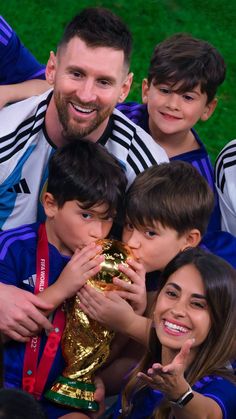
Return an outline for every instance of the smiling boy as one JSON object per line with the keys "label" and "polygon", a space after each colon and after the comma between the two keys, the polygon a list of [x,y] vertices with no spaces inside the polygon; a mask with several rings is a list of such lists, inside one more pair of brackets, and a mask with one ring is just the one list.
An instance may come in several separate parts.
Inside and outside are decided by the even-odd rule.
{"label": "smiling boy", "polygon": [[[226,67],[222,56],[212,45],[205,41],[195,38],[190,35],[180,33],[166,39],[155,47],[150,63],[147,78],[143,80],[142,89],[142,96],[143,104],[131,103],[118,104],[117,108],[137,124],[147,131],[166,151],[170,160],[183,160],[192,164],[204,177],[215,192],[213,170],[206,148],[193,127],[199,120],[206,121],[212,116],[217,104],[216,93],[218,88],[223,82],[225,78]],[[209,229],[213,231],[220,229],[220,218],[216,195],[216,201],[215,210],[210,220]]]}

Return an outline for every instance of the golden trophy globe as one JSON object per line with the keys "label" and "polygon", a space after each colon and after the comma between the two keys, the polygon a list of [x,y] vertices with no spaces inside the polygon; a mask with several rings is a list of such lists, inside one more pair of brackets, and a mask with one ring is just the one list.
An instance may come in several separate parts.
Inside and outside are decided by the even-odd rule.
{"label": "golden trophy globe", "polygon": [[[92,411],[98,411],[98,404],[94,399],[95,386],[93,383],[93,378],[96,371],[99,368],[106,362],[110,352],[110,346],[114,333],[103,326],[96,321],[89,318],[79,307],[79,298],[76,296],[66,302],[66,326],[62,338],[62,352],[66,363],[66,367],[62,374],[45,394],[46,398],[57,403],[74,408]],[[130,282],[130,280],[121,272],[117,269],[119,264],[126,264],[127,257],[133,257],[129,247],[121,242],[116,240],[103,239],[96,242],[102,246],[102,253],[106,258],[101,264],[101,270],[94,276],[89,279],[87,283],[101,291],[108,290],[113,290],[117,288],[112,281],[115,276],[125,281]]]}

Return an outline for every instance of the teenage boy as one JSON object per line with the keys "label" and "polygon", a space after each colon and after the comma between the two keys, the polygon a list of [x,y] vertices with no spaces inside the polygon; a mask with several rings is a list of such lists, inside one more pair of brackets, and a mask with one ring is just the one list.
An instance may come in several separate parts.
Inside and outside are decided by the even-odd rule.
{"label": "teenage boy", "polygon": [[[107,152],[101,145],[86,141],[75,141],[56,151],[49,163],[48,191],[44,193],[43,202],[47,218],[45,224],[36,223],[22,226],[2,233],[0,243],[0,278],[3,283],[16,286],[31,293],[39,293],[39,297],[50,304],[50,310],[46,310],[46,314],[56,309],[53,322],[55,331],[58,330],[58,336],[63,330],[63,315],[59,307],[64,300],[74,295],[90,276],[98,272],[104,257],[98,255],[102,248],[95,245],[95,241],[108,235],[117,211],[123,200],[127,182],[125,174],[116,159]],[[47,389],[62,371],[64,364],[59,343],[55,336],[55,332],[47,336],[43,331],[38,339],[33,337],[26,349],[24,344],[14,341],[6,342],[4,350],[4,379],[6,387],[22,387],[38,397],[43,391],[45,386],[40,384],[45,381]],[[68,413],[68,409],[61,409],[52,403],[41,401],[50,419],[56,418]],[[52,366],[47,373],[46,352],[54,347],[56,355],[52,362]],[[39,350],[40,364],[34,356],[34,350]],[[29,349],[33,347],[33,352]]]}
{"label": "teenage boy", "polygon": [[[166,153],[149,135],[130,121],[122,114],[114,108],[117,102],[124,101],[129,92],[133,76],[129,71],[131,48],[131,34],[122,21],[110,11],[102,8],[90,8],[84,10],[69,23],[59,44],[56,55],[51,52],[46,69],[46,77],[53,90],[37,97],[33,97],[4,108],[0,112],[0,161],[1,165],[0,176],[0,228],[6,229],[44,219],[44,213],[39,199],[46,183],[48,159],[55,150],[69,141],[84,137],[93,142],[100,142],[118,159],[125,170],[128,182],[131,182],[138,173],[153,164],[168,160]],[[14,289],[10,292],[2,283],[0,290],[0,330],[12,337],[16,338],[16,332],[21,340],[26,337],[20,333],[19,318],[28,334],[34,332],[41,323],[40,314],[35,306],[40,302],[34,295],[34,302],[29,295]],[[10,312],[6,300],[15,305],[15,310]]]}

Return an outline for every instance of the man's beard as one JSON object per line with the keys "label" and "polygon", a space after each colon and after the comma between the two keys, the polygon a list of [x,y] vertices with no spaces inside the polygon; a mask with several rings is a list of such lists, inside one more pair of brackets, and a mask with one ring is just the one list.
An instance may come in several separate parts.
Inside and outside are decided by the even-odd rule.
{"label": "man's beard", "polygon": [[54,92],[55,102],[60,122],[63,128],[62,135],[67,141],[71,141],[77,139],[81,139],[86,137],[99,127],[105,119],[111,115],[114,107],[110,107],[103,110],[101,108],[97,103],[86,103],[80,102],[76,98],[76,106],[80,106],[86,108],[90,108],[96,111],[95,117],[89,121],[87,125],[83,127],[84,123],[76,122],[76,119],[73,119],[74,124],[70,120],[69,114],[67,108],[69,101],[65,100],[59,93]]}

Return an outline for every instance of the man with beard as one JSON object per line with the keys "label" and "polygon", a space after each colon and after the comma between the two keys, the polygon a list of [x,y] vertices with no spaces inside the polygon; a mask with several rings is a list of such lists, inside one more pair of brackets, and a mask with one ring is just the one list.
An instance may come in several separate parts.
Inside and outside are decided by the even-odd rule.
{"label": "man with beard", "polygon": [[[51,52],[46,69],[46,79],[55,89],[4,108],[0,112],[0,228],[4,230],[24,224],[45,220],[39,197],[46,186],[48,159],[57,147],[62,146],[72,139],[86,138],[94,142],[100,142],[118,159],[126,172],[129,184],[137,174],[153,164],[169,160],[165,151],[146,133],[114,108],[117,103],[125,100],[129,92],[132,81],[132,74],[128,72],[131,50],[131,34],[121,20],[110,11],[102,8],[90,8],[84,10],[71,21],[66,28],[56,54]],[[38,330],[38,326],[49,328],[50,324],[38,310],[46,308],[36,296],[1,283],[0,292],[0,330],[12,338],[23,341]]]}

